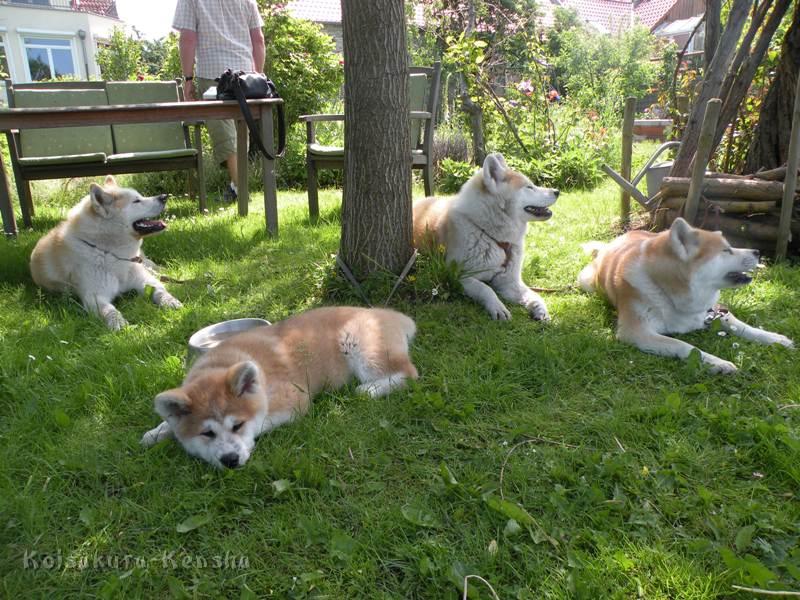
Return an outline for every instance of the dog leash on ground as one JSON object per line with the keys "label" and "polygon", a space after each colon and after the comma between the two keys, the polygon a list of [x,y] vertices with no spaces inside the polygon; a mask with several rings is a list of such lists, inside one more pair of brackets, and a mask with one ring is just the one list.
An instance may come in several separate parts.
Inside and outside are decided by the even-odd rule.
{"label": "dog leash on ground", "polygon": [[177,283],[180,284],[186,283],[186,280],[176,279],[162,274],[153,266],[145,261],[140,255],[130,258],[121,257],[110,251],[99,247],[96,245],[86,240],[79,238],[81,242],[82,242],[88,246],[119,261],[141,264],[150,272],[159,278],[161,282]]}

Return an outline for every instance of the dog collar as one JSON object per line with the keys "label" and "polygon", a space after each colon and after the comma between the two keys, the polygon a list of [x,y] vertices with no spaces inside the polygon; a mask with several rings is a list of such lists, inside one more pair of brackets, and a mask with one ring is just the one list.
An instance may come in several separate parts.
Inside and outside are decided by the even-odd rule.
{"label": "dog collar", "polygon": [[103,253],[111,256],[117,260],[122,261],[143,264],[143,259],[138,255],[132,258],[126,258],[120,257],[108,250],[103,249],[92,243],[81,238],[77,238],[82,242],[88,246]]}

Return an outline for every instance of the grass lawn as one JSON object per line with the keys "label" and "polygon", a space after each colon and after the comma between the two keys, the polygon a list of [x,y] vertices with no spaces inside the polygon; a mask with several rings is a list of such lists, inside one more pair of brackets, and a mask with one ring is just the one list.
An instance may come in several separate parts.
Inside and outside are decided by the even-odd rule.
{"label": "grass lawn", "polygon": [[[223,472],[189,457],[171,440],[146,451],[139,447],[140,436],[159,421],[152,408],[154,394],[181,381],[187,338],[199,327],[226,318],[257,316],[275,321],[307,308],[347,298],[343,287],[329,279],[339,234],[338,191],[322,195],[323,223],[309,227],[304,193],[280,193],[281,237],[268,239],[260,212],[240,220],[229,207],[202,218],[187,200],[170,201],[171,230],[144,243],[147,254],[183,283],[166,285],[186,306],[175,312],[161,311],[141,297],[127,296],[116,303],[132,326],[116,334],[85,314],[73,298],[40,293],[31,282],[27,262],[35,241],[59,220],[68,204],[38,202],[34,229],[0,245],[0,587],[3,597],[461,598],[464,575],[481,575],[501,598],[744,598],[731,585],[800,591],[800,438],[800,374],[796,352],[703,332],[682,338],[740,366],[737,376],[712,376],[696,363],[649,356],[614,341],[615,314],[599,299],[573,291],[545,294],[553,320],[548,326],[533,322],[516,306],[510,322],[492,322],[481,308],[465,298],[435,293],[425,266],[393,304],[416,319],[419,332],[411,354],[422,376],[416,386],[376,401],[355,395],[354,386],[318,397],[309,416],[262,438],[245,469]],[[570,284],[586,260],[579,247],[583,241],[613,237],[619,189],[608,183],[594,192],[562,194],[551,220],[531,227],[524,277],[532,285],[554,287]],[[800,340],[800,269],[780,264],[761,271],[752,286],[722,296],[741,319]],[[492,598],[488,587],[471,579],[469,597]]]}

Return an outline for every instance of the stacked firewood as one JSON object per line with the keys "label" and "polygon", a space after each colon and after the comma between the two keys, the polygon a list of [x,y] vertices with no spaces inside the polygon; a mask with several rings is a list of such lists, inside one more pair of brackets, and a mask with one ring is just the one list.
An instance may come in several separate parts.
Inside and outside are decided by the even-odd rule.
{"label": "stacked firewood", "polygon": [[[749,175],[737,175],[707,172],[703,183],[696,224],[706,229],[722,231],[733,246],[757,248],[772,253],[778,236],[778,225],[786,171],[786,166]],[[655,211],[654,218],[657,231],[666,228],[679,215],[686,201],[691,179],[682,177],[664,177],[658,194],[648,203]],[[792,236],[790,246],[796,253],[800,248],[800,179],[798,179],[791,226]]]}

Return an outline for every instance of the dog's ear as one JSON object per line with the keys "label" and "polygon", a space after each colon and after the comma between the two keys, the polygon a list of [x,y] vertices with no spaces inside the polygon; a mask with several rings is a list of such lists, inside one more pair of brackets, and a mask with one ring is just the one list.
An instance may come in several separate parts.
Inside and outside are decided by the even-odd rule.
{"label": "dog's ear", "polygon": [[114,200],[113,196],[105,191],[104,188],[94,183],[91,183],[89,192],[91,203],[96,212],[101,215],[104,216],[108,215],[108,210]]}
{"label": "dog's ear", "polygon": [[169,423],[179,418],[191,413],[191,400],[181,389],[171,389],[160,393],[155,397],[154,404],[155,411],[164,419]]}
{"label": "dog's ear", "polygon": [[110,175],[107,175],[104,182],[104,186],[109,187],[118,187],[118,185],[113,175],[109,174]]}
{"label": "dog's ear", "polygon": [[498,154],[493,153],[486,156],[483,166],[483,178],[484,184],[488,192],[492,194],[496,193],[499,185],[503,178],[507,169],[504,158]]}
{"label": "dog's ear", "polygon": [[689,225],[689,223],[679,216],[672,224],[670,230],[670,241],[673,251],[681,260],[685,261],[691,258],[695,254],[699,247],[699,240],[694,228]]}
{"label": "dog's ear", "polygon": [[507,170],[508,166],[503,155],[502,154],[498,152],[499,153],[493,153],[498,162]]}
{"label": "dog's ear", "polygon": [[246,394],[254,393],[258,389],[259,383],[258,378],[259,368],[253,361],[244,361],[234,365],[228,370],[227,377],[227,381],[230,389],[236,397]]}

